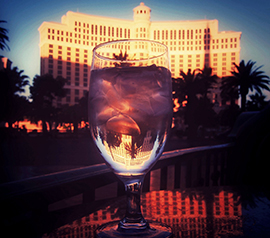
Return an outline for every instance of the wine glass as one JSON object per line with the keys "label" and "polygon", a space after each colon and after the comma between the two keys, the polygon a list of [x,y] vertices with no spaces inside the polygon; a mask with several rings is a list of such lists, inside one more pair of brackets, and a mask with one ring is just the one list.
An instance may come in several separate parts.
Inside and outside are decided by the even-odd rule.
{"label": "wine glass", "polygon": [[171,228],[164,224],[145,220],[142,215],[140,205],[140,193],[144,177],[161,155],[171,126],[172,112],[172,93],[170,67],[168,49],[165,45],[158,42],[146,40],[128,40],[112,41],[100,44],[93,49],[93,56],[91,70],[89,96],[89,120],[91,133],[95,143],[106,163],[125,185],[127,196],[127,208],[125,217],[120,221],[108,223],[99,227],[96,232],[96,237],[120,237],[125,236],[160,237],[171,237]]}

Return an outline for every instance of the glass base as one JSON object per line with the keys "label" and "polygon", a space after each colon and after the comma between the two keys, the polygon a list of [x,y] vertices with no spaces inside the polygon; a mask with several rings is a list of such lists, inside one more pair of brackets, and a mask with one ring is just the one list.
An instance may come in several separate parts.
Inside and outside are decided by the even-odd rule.
{"label": "glass base", "polygon": [[149,228],[141,229],[119,229],[119,221],[114,221],[112,222],[106,223],[98,227],[95,232],[95,237],[99,238],[120,237],[137,237],[162,238],[166,238],[173,237],[172,230],[168,225],[161,223],[153,221],[148,221],[149,225]]}

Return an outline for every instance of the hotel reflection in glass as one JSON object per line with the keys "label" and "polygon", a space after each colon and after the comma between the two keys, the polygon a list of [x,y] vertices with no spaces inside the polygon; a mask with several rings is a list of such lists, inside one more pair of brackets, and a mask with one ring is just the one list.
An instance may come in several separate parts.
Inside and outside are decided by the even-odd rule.
{"label": "hotel reflection in glass", "polygon": [[[167,45],[170,51],[172,77],[179,77],[180,70],[186,72],[190,69],[203,69],[205,65],[209,66],[213,69],[213,73],[220,77],[227,76],[233,68],[233,63],[239,64],[241,32],[227,31],[218,32],[218,20],[169,21],[150,21],[151,9],[142,3],[141,4],[133,9],[133,20],[126,20],[92,15],[68,11],[66,15],[62,16],[61,23],[51,22],[43,22],[39,28],[40,38],[41,75],[49,73],[55,77],[59,75],[67,79],[65,87],[67,93],[66,97],[57,101],[57,105],[66,104],[74,105],[88,90],[89,78],[89,74],[91,63],[91,52],[94,47],[100,43],[120,39],[148,39],[158,41]],[[212,97],[218,98],[218,91],[213,90]]]}
{"label": "hotel reflection in glass", "polygon": [[[168,224],[172,227],[175,237],[208,237],[211,232],[212,237],[221,237],[222,235],[233,236],[243,235],[242,212],[241,204],[238,203],[238,197],[231,191],[219,189],[211,193],[211,189],[194,190],[190,189],[184,190],[162,191],[151,191],[142,195],[142,210],[143,214],[146,219],[155,220]],[[94,232],[97,227],[102,224],[114,220],[119,220],[124,214],[125,209],[123,206],[120,213],[118,209],[122,201],[118,201],[118,203],[107,207],[59,228],[50,234],[45,234],[42,238],[53,237],[61,238],[72,237],[94,237]]]}

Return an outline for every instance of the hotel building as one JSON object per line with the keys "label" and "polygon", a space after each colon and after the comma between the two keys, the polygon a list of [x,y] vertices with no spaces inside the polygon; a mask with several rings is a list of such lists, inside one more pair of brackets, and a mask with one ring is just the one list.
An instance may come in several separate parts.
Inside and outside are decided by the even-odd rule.
{"label": "hotel building", "polygon": [[[143,215],[147,220],[153,220],[167,224],[172,228],[174,237],[209,237],[209,232],[212,232],[213,237],[220,237],[225,235],[232,236],[239,236],[243,235],[242,206],[237,202],[237,198],[234,193],[230,191],[223,190],[209,194],[213,199],[212,203],[207,202],[205,198],[205,194],[196,192],[192,190],[180,190],[166,191],[163,190],[159,191],[153,191],[142,194],[142,205],[141,207]],[[113,209],[109,206],[94,212],[88,215],[56,229],[52,234],[44,234],[43,238],[51,238],[82,237],[84,238],[95,237],[94,231],[99,225],[116,220],[121,219],[124,215],[124,208],[120,211],[115,208],[113,203]],[[117,205],[121,204],[118,201]],[[209,226],[211,223],[211,229]]]}
{"label": "hotel building", "polygon": [[233,68],[233,63],[239,63],[240,51],[240,44],[241,32],[228,31],[218,32],[218,20],[168,21],[150,21],[151,9],[142,3],[133,9],[133,20],[126,20],[92,15],[68,11],[66,15],[62,16],[61,23],[51,22],[43,22],[39,28],[40,38],[41,75],[49,73],[56,77],[60,75],[68,80],[65,86],[67,94],[65,98],[57,100],[57,104],[68,104],[72,105],[78,102],[88,90],[92,52],[92,49],[97,45],[103,42],[121,39],[148,39],[161,42],[168,46],[170,52],[172,77],[179,77],[180,71],[186,72],[190,69],[203,69],[205,65],[213,68],[213,73],[220,77],[228,76]]}

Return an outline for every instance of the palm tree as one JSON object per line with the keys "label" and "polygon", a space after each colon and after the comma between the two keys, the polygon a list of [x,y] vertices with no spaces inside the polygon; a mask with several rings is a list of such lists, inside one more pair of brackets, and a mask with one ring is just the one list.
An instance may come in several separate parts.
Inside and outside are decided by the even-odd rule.
{"label": "palm tree", "polygon": [[218,77],[217,76],[212,74],[212,68],[210,67],[205,66],[203,70],[199,70],[199,74],[198,72],[197,77],[199,78],[202,92],[204,98],[205,97],[206,97],[209,92],[210,94],[210,89],[212,89],[217,82]]}
{"label": "palm tree", "polygon": [[247,101],[247,110],[250,111],[259,111],[266,107],[269,103],[269,101],[265,101],[266,97],[265,95],[259,95],[257,92],[255,95],[251,95],[249,96],[250,100]]}
{"label": "palm tree", "polygon": [[131,158],[131,159],[135,159],[137,156],[137,155],[141,150],[142,146],[139,146],[135,143],[134,138],[132,135],[132,141],[131,143],[127,143],[123,144],[125,145],[126,152],[127,151]]}
{"label": "palm tree", "polygon": [[58,97],[60,98],[65,96],[64,83],[65,85],[65,79],[59,76],[56,78],[49,74],[46,74],[41,76],[36,75],[33,80],[33,84],[30,88],[31,97],[32,101],[32,121],[38,122],[36,121],[42,120],[43,132],[47,132],[47,121],[50,125],[56,119],[56,115],[58,111],[53,105],[53,101]]}
{"label": "palm tree", "polygon": [[196,101],[197,96],[201,91],[200,85],[196,76],[196,74],[197,70],[193,70],[192,73],[190,68],[186,74],[182,70],[180,73],[181,78],[173,79],[173,89],[174,93],[173,96],[174,98],[178,98],[178,102],[182,107],[186,102],[188,103],[192,103],[195,99]]}
{"label": "palm tree", "polygon": [[213,106],[207,96],[216,81],[217,77],[218,76],[212,75],[212,69],[207,67],[202,70],[196,69],[192,71],[189,69],[187,73],[185,73],[182,71],[180,72],[181,78],[173,79],[173,90],[174,92],[173,97],[178,99],[178,103],[182,106],[178,109],[183,111],[185,123],[188,125],[188,137],[192,138],[196,137],[198,127],[201,125],[203,126],[207,126],[213,122],[213,118],[215,114],[212,108]]}
{"label": "palm tree", "polygon": [[[0,49],[2,50],[6,49],[9,50],[9,48],[7,44],[7,41],[9,41],[9,37],[7,36],[8,30],[2,27],[0,27]],[[6,21],[0,20],[0,23],[6,23]]]}
{"label": "palm tree", "polygon": [[238,90],[238,93],[241,97],[241,110],[244,111],[246,110],[246,99],[247,95],[249,92],[249,90],[253,91],[253,90],[257,91],[261,96],[263,94],[262,89],[270,91],[269,84],[269,76],[265,75],[263,71],[259,71],[262,66],[258,67],[254,67],[256,62],[249,60],[246,65],[243,59],[238,66],[234,62],[235,70],[231,72],[232,76],[228,77],[226,82],[224,88],[229,89],[233,92],[234,91]]}
{"label": "palm tree", "polygon": [[26,113],[26,107],[21,105],[27,105],[27,99],[19,94],[25,92],[25,86],[27,86],[29,77],[23,74],[25,72],[22,70],[20,70],[16,67],[11,68],[11,64],[7,64],[7,68],[3,68],[0,72],[1,83],[0,92],[0,121],[4,121],[8,122],[10,128],[13,123],[24,118],[22,118]]}

